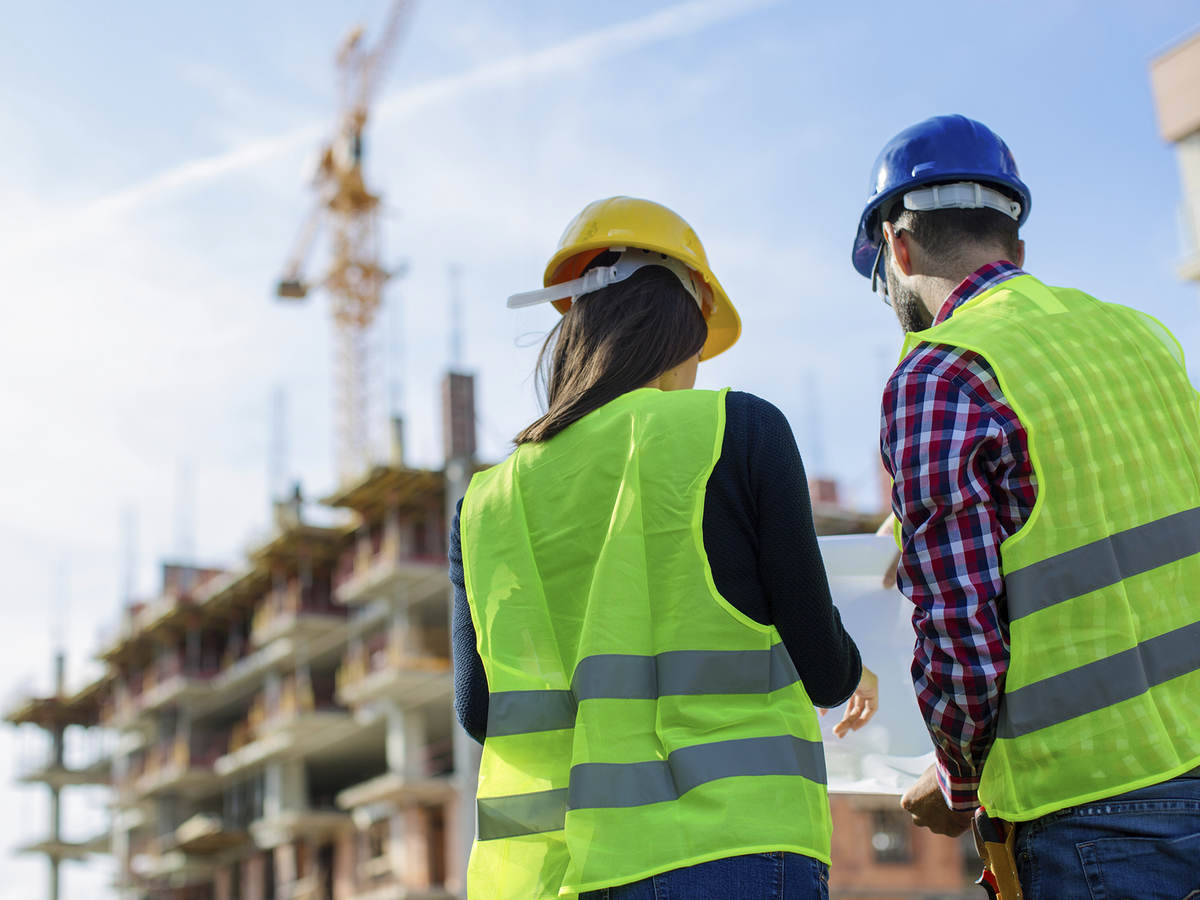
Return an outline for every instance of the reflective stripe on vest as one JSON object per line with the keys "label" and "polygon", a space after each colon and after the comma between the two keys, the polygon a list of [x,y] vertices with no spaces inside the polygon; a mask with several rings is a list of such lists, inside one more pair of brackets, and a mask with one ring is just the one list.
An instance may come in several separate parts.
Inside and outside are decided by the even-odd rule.
{"label": "reflective stripe on vest", "polygon": [[777,643],[768,651],[671,651],[652,656],[606,654],[585,658],[578,663],[570,691],[512,691],[491,693],[489,700],[488,737],[545,731],[574,727],[578,702],[590,699],[656,699],[661,696],[684,695],[769,693],[797,682],[799,677],[783,643]]}
{"label": "reflective stripe on vest", "polygon": [[1200,508],[1192,508],[1112,535],[1005,574],[1004,579],[1010,622],[1061,602],[1116,584],[1122,580],[1183,559],[1200,552]]}
{"label": "reflective stripe on vest", "polygon": [[1200,669],[1200,622],[1196,622],[1141,642],[1127,650],[1020,688],[1005,694],[998,726],[998,737],[1014,738],[1040,730],[1134,698],[1173,679]]}
{"label": "reflective stripe on vest", "polygon": [[904,355],[921,343],[943,344],[980,354],[994,371],[1003,394],[1027,433],[1037,490],[1036,505],[1023,527],[1000,545],[1011,652],[995,739],[981,774],[980,799],[993,815],[1018,822],[1171,778],[1200,764],[1200,459],[1200,410],[1176,341],[1159,323],[1136,311],[1098,301],[1075,290],[1049,288],[1025,274],[1009,280],[964,304],[946,322],[907,337]]}
{"label": "reflective stripe on vest", "polygon": [[522,446],[505,462],[475,476],[462,506],[461,532],[468,599],[491,695],[477,794],[478,830],[468,869],[469,899],[526,900],[602,889],[723,856],[770,851],[798,852],[828,862],[831,830],[823,754],[816,714],[776,629],[743,616],[717,593],[704,550],[702,527],[705,488],[724,441],[724,392],[636,390],[577,421],[548,442]]}
{"label": "reflective stripe on vest", "polygon": [[635,807],[675,800],[699,785],[724,778],[767,775],[798,776],[823,785],[827,782],[822,743],[786,736],[776,736],[699,744],[673,751],[666,760],[624,764],[583,764],[572,768],[570,788],[478,800],[478,839],[484,841],[563,829],[567,810]]}

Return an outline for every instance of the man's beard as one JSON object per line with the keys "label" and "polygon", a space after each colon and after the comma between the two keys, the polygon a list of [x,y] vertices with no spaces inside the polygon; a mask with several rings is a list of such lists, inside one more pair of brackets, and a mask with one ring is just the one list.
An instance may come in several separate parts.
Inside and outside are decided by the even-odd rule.
{"label": "man's beard", "polygon": [[903,329],[906,333],[925,330],[933,325],[933,316],[926,307],[917,292],[899,283],[893,274],[890,259],[887,268],[887,287],[891,304]]}

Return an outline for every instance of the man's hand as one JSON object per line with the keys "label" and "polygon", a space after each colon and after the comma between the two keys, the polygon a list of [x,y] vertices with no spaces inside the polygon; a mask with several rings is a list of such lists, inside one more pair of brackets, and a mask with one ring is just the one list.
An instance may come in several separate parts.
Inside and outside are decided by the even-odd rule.
{"label": "man's hand", "polygon": [[971,826],[973,811],[963,812],[951,810],[947,805],[936,779],[935,766],[931,765],[904,795],[901,800],[902,807],[911,814],[915,825],[927,828],[935,833],[953,837],[961,835]]}
{"label": "man's hand", "polygon": [[[883,573],[882,585],[886,588],[893,588],[897,587],[898,575],[897,569],[901,556],[899,549],[894,555],[890,563]],[[896,521],[894,514],[889,513],[875,533],[878,536],[885,536],[892,537],[894,533],[894,528]]]}
{"label": "man's hand", "polygon": [[832,730],[838,738],[844,737],[850,730],[857,730],[867,723],[874,715],[878,708],[878,677],[866,667],[863,666],[859,685],[853,693],[841,720]]}

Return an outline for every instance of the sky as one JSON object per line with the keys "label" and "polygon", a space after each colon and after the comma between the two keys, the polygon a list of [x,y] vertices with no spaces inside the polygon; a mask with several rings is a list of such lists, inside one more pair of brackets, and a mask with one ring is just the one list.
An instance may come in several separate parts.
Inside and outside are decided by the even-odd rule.
{"label": "sky", "polygon": [[[1163,320],[1200,361],[1200,315],[1195,287],[1178,281],[1180,184],[1172,150],[1158,136],[1147,70],[1149,59],[1200,25],[1195,3],[1174,0],[820,5],[782,0],[575,3],[420,1],[379,93],[367,133],[367,179],[384,197],[384,257],[407,274],[391,282],[375,339],[379,430],[387,406],[405,414],[409,463],[437,467],[441,450],[436,393],[450,354],[450,265],[461,266],[463,364],[477,375],[480,456],[500,460],[511,436],[538,414],[531,376],[538,344],[556,317],[548,307],[507,311],[504,297],[535,286],[564,226],[590,200],[622,193],[668,204],[692,223],[745,323],[740,343],[701,368],[698,387],[730,386],[766,397],[787,413],[810,474],[838,477],[850,502],[875,505],[879,391],[901,345],[898,324],[849,264],[850,249],[876,152],[897,131],[927,116],[958,111],[987,123],[1007,141],[1033,194],[1025,268],[1041,278],[1145,309]],[[6,477],[0,511],[0,558],[10,588],[0,596],[0,696],[49,687],[51,646],[64,644],[73,685],[95,674],[98,636],[115,625],[129,569],[137,595],[153,595],[161,559],[186,552],[202,563],[233,566],[268,525],[272,394],[284,392],[286,473],[317,498],[333,487],[330,328],[327,297],[282,306],[271,293],[312,198],[307,187],[319,142],[333,131],[336,94],[332,52],[353,23],[378,33],[387,0],[318,3],[96,4],[0,1],[0,272],[5,280],[0,331],[0,470]],[[45,831],[43,796],[0,785],[0,847]],[[41,861],[13,858],[0,898],[37,897],[45,874]],[[65,896],[104,897],[104,865],[68,868]],[[0,737],[0,781],[36,749],[31,735]],[[71,805],[68,836],[99,826],[95,802]]]}

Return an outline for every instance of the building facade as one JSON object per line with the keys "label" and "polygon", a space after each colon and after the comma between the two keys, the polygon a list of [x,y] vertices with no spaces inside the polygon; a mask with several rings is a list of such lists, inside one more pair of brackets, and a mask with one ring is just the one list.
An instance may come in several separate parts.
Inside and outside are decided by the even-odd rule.
{"label": "building facade", "polygon": [[1161,136],[1175,147],[1180,172],[1182,191],[1181,217],[1183,244],[1183,258],[1180,265],[1180,276],[1187,280],[1200,281],[1200,31],[1164,52],[1151,62],[1150,72]]}

